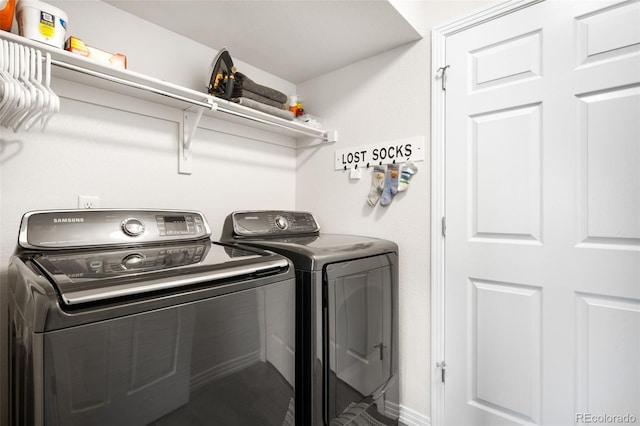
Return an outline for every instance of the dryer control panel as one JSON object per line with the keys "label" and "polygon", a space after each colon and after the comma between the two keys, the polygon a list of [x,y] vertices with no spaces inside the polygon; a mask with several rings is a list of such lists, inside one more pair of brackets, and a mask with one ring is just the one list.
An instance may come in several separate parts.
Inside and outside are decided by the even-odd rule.
{"label": "dryer control panel", "polygon": [[233,237],[275,237],[297,235],[317,235],[320,229],[315,219],[311,213],[296,211],[270,211],[237,211],[228,216],[224,226],[223,235],[233,234]]}

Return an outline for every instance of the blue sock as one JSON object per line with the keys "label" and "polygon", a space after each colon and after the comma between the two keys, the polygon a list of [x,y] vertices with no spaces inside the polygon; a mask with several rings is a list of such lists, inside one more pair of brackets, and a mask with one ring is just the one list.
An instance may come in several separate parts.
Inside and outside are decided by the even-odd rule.
{"label": "blue sock", "polygon": [[381,196],[384,186],[384,180],[386,172],[386,166],[374,166],[372,177],[372,184],[368,195],[367,200],[370,206],[375,206],[378,202]]}
{"label": "blue sock", "polygon": [[381,206],[387,206],[391,203],[393,198],[398,191],[399,165],[389,165],[387,170],[385,179],[384,183],[384,187],[380,201]]}

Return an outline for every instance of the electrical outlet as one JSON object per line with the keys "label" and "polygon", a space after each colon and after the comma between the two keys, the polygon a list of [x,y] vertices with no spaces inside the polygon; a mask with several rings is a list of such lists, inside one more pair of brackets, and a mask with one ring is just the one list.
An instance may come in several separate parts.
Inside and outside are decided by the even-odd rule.
{"label": "electrical outlet", "polygon": [[87,209],[96,208],[100,207],[100,197],[96,196],[89,196],[79,195],[78,198],[78,208]]}

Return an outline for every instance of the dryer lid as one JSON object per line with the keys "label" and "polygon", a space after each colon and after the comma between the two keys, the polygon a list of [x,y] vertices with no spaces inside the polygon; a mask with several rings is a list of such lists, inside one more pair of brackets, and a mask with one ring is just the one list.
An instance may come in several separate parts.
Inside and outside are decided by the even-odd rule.
{"label": "dryer lid", "polygon": [[296,269],[307,270],[322,270],[324,266],[330,263],[366,257],[390,254],[397,254],[398,248],[394,242],[387,240],[363,236],[339,234],[321,234],[313,236],[296,236],[269,238],[242,238],[235,241],[243,246],[251,246],[273,251],[289,258],[294,264]]}

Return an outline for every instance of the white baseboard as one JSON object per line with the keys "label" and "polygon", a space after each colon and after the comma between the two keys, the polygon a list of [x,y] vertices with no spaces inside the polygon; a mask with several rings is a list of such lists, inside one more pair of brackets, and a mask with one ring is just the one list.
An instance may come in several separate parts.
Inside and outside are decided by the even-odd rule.
{"label": "white baseboard", "polygon": [[389,401],[385,401],[384,404],[384,415],[387,417],[394,419],[399,418],[400,414],[400,406],[397,404],[393,402]]}
{"label": "white baseboard", "polygon": [[399,410],[399,422],[407,426],[430,426],[430,418],[416,411],[400,405]]}

